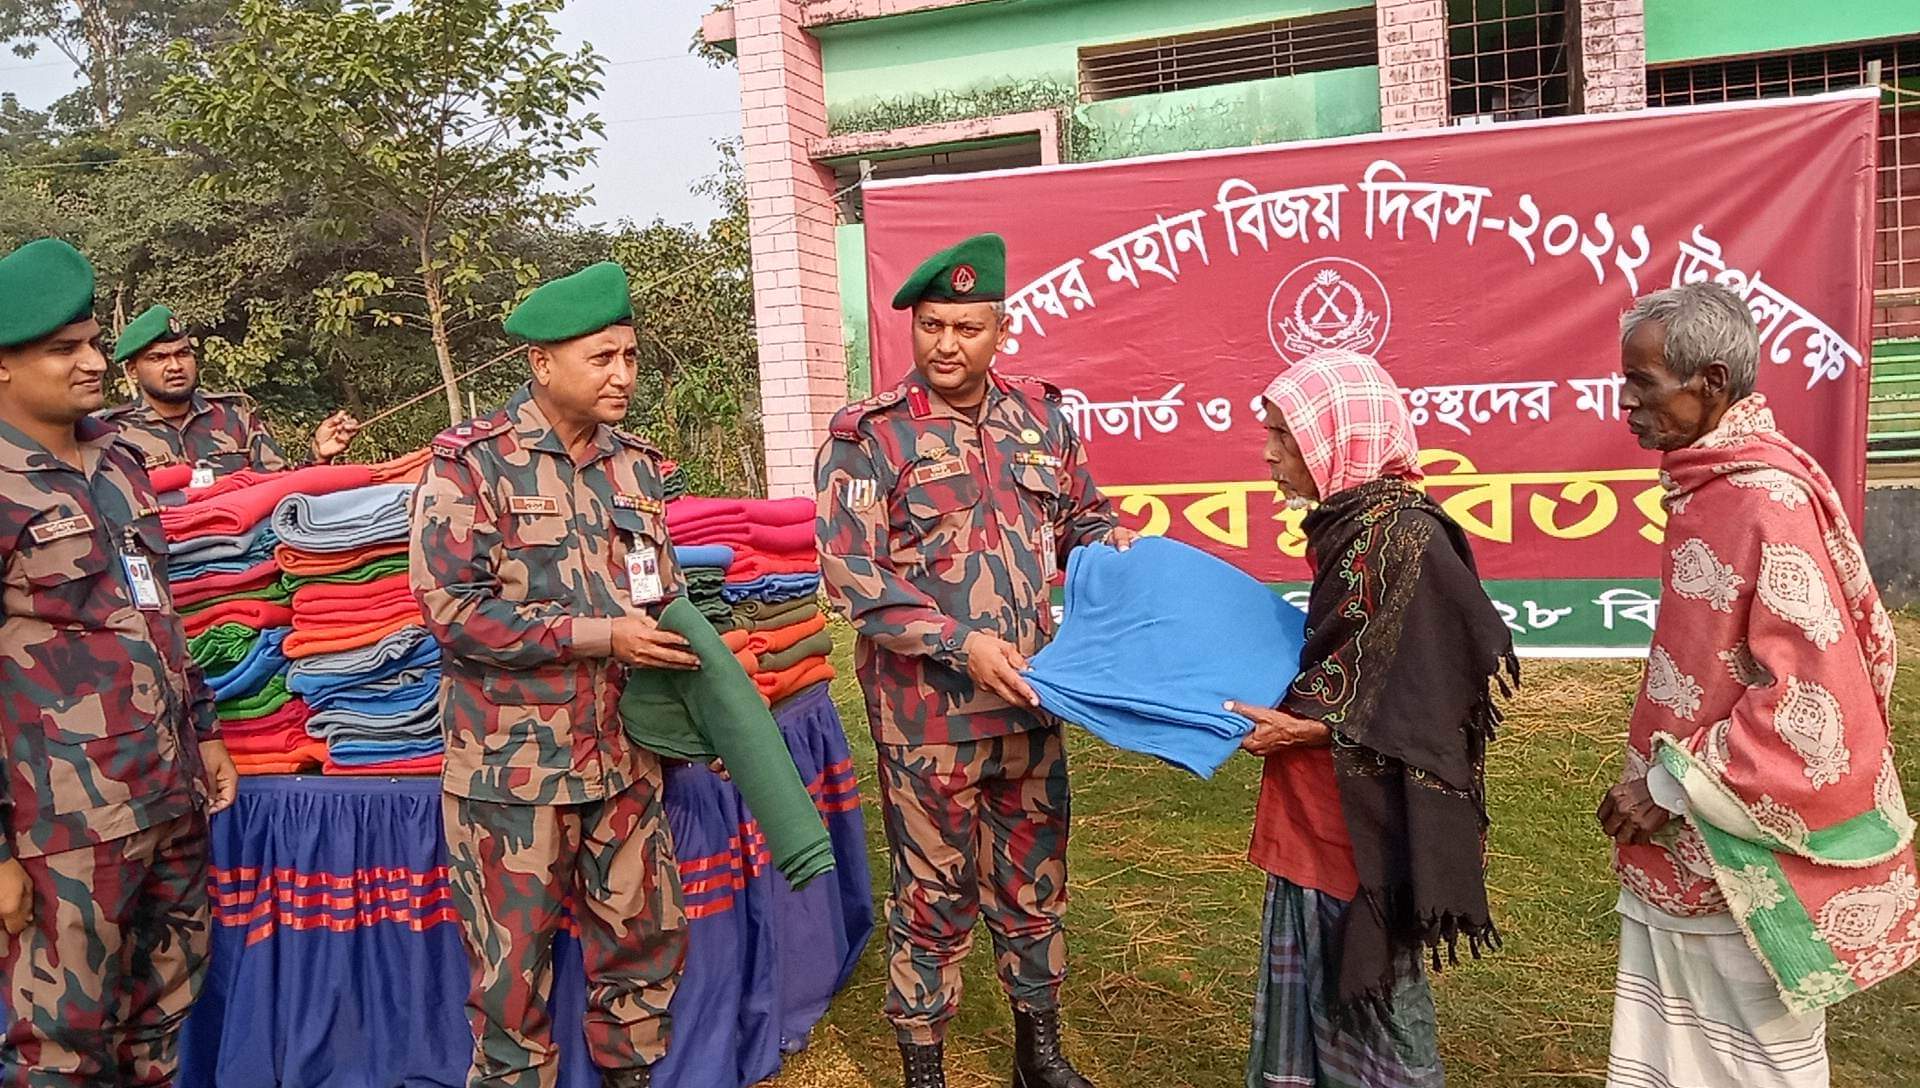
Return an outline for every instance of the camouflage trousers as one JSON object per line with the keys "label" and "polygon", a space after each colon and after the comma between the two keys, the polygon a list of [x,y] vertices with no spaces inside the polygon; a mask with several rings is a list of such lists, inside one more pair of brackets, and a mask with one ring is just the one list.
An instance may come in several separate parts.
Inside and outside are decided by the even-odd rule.
{"label": "camouflage trousers", "polygon": [[206,817],[197,811],[108,843],[20,860],[31,882],[33,915],[25,931],[11,938],[0,929],[0,969],[8,981],[9,1021],[0,1049],[0,1083],[9,1088],[79,1085],[169,1086],[177,1072],[179,1032],[204,979],[209,950],[208,839]]}
{"label": "camouflage trousers", "polygon": [[1070,806],[1065,753],[1058,727],[963,743],[878,747],[880,786],[891,859],[892,889],[888,905],[889,987],[884,1011],[902,1041],[926,1045],[943,1039],[945,1023],[957,1013],[962,991],[961,965],[971,946],[976,919],[983,915],[994,943],[1000,980],[1013,1004],[1028,1011],[1053,1009],[1066,973],[1066,855]]}
{"label": "camouflage trousers", "polygon": [[661,799],[661,777],[657,769],[611,799],[576,805],[534,805],[476,801],[448,795],[443,799],[452,891],[473,973],[468,1008],[476,1042],[469,1088],[554,1088],[558,1069],[547,1002],[551,990],[553,941],[569,908],[577,925],[587,980],[586,1038],[592,1059],[603,1072],[649,1066],[666,1053],[670,1032],[668,1009],[685,959],[686,931],[678,869]]}

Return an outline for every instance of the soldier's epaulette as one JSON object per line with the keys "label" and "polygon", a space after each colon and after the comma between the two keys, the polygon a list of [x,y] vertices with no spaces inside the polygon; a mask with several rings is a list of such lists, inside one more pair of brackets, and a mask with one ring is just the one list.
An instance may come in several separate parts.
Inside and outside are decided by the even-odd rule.
{"label": "soldier's epaulette", "polygon": [[477,418],[456,425],[443,431],[432,441],[431,448],[435,455],[448,458],[458,458],[467,447],[475,443],[510,431],[500,413],[490,416]]}
{"label": "soldier's epaulette", "polygon": [[141,406],[141,401],[129,401],[102,409],[94,414],[97,419],[106,422],[118,422],[128,416],[137,408]]}
{"label": "soldier's epaulette", "polygon": [[240,391],[227,391],[223,392],[202,392],[203,397],[211,401],[229,401],[236,402],[244,407],[252,407],[255,403],[253,398],[247,393]]}
{"label": "soldier's epaulette", "polygon": [[631,433],[615,428],[613,434],[617,441],[631,448],[637,449],[651,457],[656,461],[662,460],[663,456],[659,449],[644,439]]}
{"label": "soldier's epaulette", "polygon": [[863,400],[850,403],[835,414],[830,423],[829,430],[833,437],[856,442],[861,438],[858,428],[859,421],[867,416],[902,402],[903,398],[898,389],[888,389],[873,395]]}
{"label": "soldier's epaulette", "polygon": [[1019,387],[1026,392],[1038,392],[1049,401],[1061,402],[1063,397],[1061,389],[1052,383],[1040,378],[1021,375],[1002,375],[1009,384]]}

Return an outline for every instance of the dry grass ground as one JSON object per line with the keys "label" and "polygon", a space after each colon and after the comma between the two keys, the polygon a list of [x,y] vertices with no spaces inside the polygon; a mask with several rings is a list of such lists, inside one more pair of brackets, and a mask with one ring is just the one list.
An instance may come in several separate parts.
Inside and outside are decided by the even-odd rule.
{"label": "dry grass ground", "polygon": [[[1075,816],[1072,844],[1071,977],[1066,990],[1070,1050],[1082,1067],[1102,1087],[1228,1088],[1242,1084],[1263,878],[1243,861],[1259,776],[1255,760],[1236,757],[1211,783],[1101,745],[1077,730],[1070,736]],[[1616,929],[1607,848],[1591,817],[1600,794],[1616,773],[1625,721],[1639,673],[1634,663],[1533,663],[1489,764],[1494,825],[1491,882],[1506,947],[1492,958],[1453,969],[1435,983],[1450,1083],[1465,1088],[1538,1088],[1603,1084]],[[779,1088],[892,1088],[900,1083],[891,1034],[878,1013],[885,977],[878,933],[846,993],[774,1084]],[[1829,1021],[1836,1088],[1920,1086],[1920,971],[1839,1006]],[[967,1000],[948,1043],[954,1088],[1004,1086],[1010,1064],[1011,1028],[982,932],[966,965]],[[1920,667],[1902,672],[1893,713],[1906,783],[1920,785],[1920,747],[1908,735],[1920,722]],[[871,805],[873,757],[840,630],[842,677],[835,688]],[[884,844],[870,807],[869,826],[877,895],[884,895]],[[1900,618],[1903,646],[1920,647],[1920,618]]]}

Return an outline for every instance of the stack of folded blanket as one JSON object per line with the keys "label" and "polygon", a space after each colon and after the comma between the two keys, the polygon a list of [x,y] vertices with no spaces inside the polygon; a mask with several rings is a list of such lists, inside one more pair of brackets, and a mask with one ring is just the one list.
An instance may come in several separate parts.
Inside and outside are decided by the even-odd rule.
{"label": "stack of folded blanket", "polygon": [[[689,597],[723,633],[724,641],[752,676],[769,704],[783,701],[835,676],[828,659],[832,647],[817,600],[820,578],[814,540],[814,506],[811,500],[748,500],[685,498],[668,505],[668,527],[689,580]],[[727,553],[718,590],[727,610],[723,623],[702,597],[711,593],[713,560],[722,549]],[[693,568],[683,556],[688,553],[710,560],[706,568]]]}
{"label": "stack of folded blanket", "polygon": [[316,495],[288,494],[273,513],[281,582],[289,596],[292,630],[283,647],[293,666],[288,685],[311,709],[306,732],[325,747],[324,768],[328,774],[389,774],[438,773],[443,750],[438,724],[439,648],[427,635],[409,586],[407,552],[413,484],[382,483]]}
{"label": "stack of folded blanket", "polygon": [[675,558],[687,583],[689,599],[718,631],[726,632],[732,628],[732,607],[724,593],[726,580],[735,560],[733,549],[723,545],[675,546]]}

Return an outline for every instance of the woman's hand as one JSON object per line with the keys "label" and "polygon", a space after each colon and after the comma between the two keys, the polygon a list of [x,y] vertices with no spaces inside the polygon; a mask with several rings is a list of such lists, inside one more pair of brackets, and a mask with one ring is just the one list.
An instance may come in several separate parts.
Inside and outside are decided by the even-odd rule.
{"label": "woman's hand", "polygon": [[1331,730],[1323,723],[1276,709],[1253,707],[1233,701],[1225,703],[1225,709],[1253,721],[1254,729],[1242,741],[1241,748],[1256,756],[1267,757],[1287,748],[1328,746],[1332,740]]}

